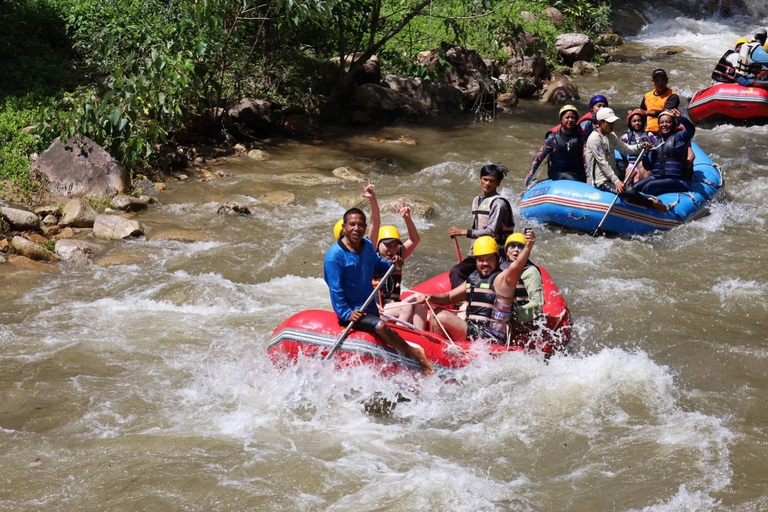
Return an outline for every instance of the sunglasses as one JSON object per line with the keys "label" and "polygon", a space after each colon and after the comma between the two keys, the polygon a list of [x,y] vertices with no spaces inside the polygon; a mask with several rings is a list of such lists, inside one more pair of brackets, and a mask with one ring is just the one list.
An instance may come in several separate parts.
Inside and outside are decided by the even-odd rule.
{"label": "sunglasses", "polygon": [[511,248],[510,247],[519,249],[521,250],[525,248],[525,244],[517,243],[512,242],[507,245],[507,249]]}

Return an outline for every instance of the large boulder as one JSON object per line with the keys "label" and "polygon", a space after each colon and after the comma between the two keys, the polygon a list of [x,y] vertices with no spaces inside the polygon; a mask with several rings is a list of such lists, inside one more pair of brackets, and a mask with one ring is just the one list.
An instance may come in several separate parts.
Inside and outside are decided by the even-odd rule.
{"label": "large boulder", "polygon": [[565,18],[562,12],[558,9],[552,6],[548,6],[545,11],[548,18],[553,25],[557,27],[563,26],[565,23]]}
{"label": "large boulder", "polygon": [[664,46],[659,48],[654,51],[654,56],[672,55],[676,55],[684,53],[686,51],[684,47],[673,45]]}
{"label": "large boulder", "polygon": [[598,76],[598,70],[596,66],[588,62],[584,61],[576,61],[573,65],[571,71],[571,76]]}
{"label": "large boulder", "polygon": [[36,214],[21,207],[10,205],[5,206],[0,206],[0,214],[15,230],[20,231],[37,230],[40,226],[40,217]]}
{"label": "large boulder", "polygon": [[125,191],[130,185],[128,172],[100,146],[86,137],[67,139],[63,145],[58,137],[46,151],[42,153],[32,165],[30,171],[32,178],[41,181],[51,194],[69,197],[102,197]]}
{"label": "large boulder", "polygon": [[425,82],[418,78],[412,78],[402,77],[395,75],[387,75],[383,81],[389,88],[419,103],[427,110],[433,113],[442,113],[457,114],[461,112],[462,108],[462,92],[444,83],[437,84]]}
{"label": "large boulder", "polygon": [[229,120],[234,123],[238,124],[254,131],[257,136],[262,137],[268,137],[274,130],[275,125],[272,111],[279,106],[264,99],[244,98],[228,111]]}
{"label": "large boulder", "polygon": [[578,87],[567,77],[561,74],[554,73],[550,81],[546,84],[541,96],[541,101],[556,105],[562,105],[579,99]]}
{"label": "large boulder", "polygon": [[55,247],[55,254],[63,261],[90,259],[104,251],[104,247],[98,244],[91,243],[84,240],[67,239],[57,240]]}
{"label": "large boulder", "polygon": [[529,79],[536,83],[540,83],[546,74],[546,59],[542,56],[537,54],[532,56],[516,56],[509,58],[502,67],[503,74],[513,78],[524,77]]}
{"label": "large boulder", "polygon": [[[355,72],[353,80],[353,84],[357,86],[368,83],[378,84],[382,78],[380,62],[377,56],[373,55],[364,62]],[[353,54],[345,57],[345,71],[349,71],[351,65],[362,57],[362,52],[357,52]],[[340,57],[335,57],[329,60],[337,71],[340,64]]]}
{"label": "large boulder", "polygon": [[97,215],[93,227],[93,233],[95,236],[107,239],[123,239],[133,236],[144,235],[143,229],[138,221],[121,217],[117,215],[102,214]]}
{"label": "large boulder", "polygon": [[[445,51],[445,58],[452,66],[444,68],[445,78],[445,83],[462,92],[462,107],[463,111],[469,112],[480,103],[490,103],[491,109],[493,102],[493,86],[490,72],[483,59],[476,50],[468,49],[458,46],[452,46]],[[438,66],[442,66],[439,51],[436,49],[419,53],[417,57],[417,63],[422,64],[432,71],[437,70]]]}
{"label": "large boulder", "polygon": [[78,228],[89,228],[93,226],[97,213],[93,207],[83,199],[77,198],[69,201],[64,207],[62,211],[62,217],[59,224],[66,226],[70,226]]}
{"label": "large boulder", "polygon": [[513,114],[515,109],[518,105],[518,100],[517,96],[513,93],[503,93],[498,95],[496,99],[496,107],[506,114]]}
{"label": "large boulder", "polygon": [[11,242],[11,245],[17,254],[36,261],[58,261],[58,257],[54,254],[38,244],[20,236],[14,236]]}
{"label": "large boulder", "polygon": [[595,48],[594,44],[586,34],[574,33],[566,33],[557,37],[555,41],[555,46],[559,55],[566,65],[570,66],[575,62],[579,60],[590,61],[595,54]]}
{"label": "large boulder", "polygon": [[144,210],[148,207],[149,201],[148,196],[143,196],[142,198],[138,198],[124,194],[119,194],[111,199],[110,204],[112,207],[118,210],[135,212]]}
{"label": "large boulder", "polygon": [[419,103],[388,88],[373,84],[364,84],[354,89],[354,102],[360,110],[373,117],[388,121],[392,121],[399,118],[413,121],[417,121],[429,115],[428,110]]}

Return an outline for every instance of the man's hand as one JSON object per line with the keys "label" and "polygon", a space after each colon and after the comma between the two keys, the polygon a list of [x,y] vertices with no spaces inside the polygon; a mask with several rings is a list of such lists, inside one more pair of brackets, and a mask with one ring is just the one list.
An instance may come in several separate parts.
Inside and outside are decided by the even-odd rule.
{"label": "man's hand", "polygon": [[625,190],[625,188],[623,182],[619,181],[616,181],[615,184],[617,194],[623,193]]}
{"label": "man's hand", "polygon": [[410,218],[411,216],[411,211],[409,207],[404,205],[403,206],[401,202],[398,206],[398,209],[399,213],[404,220]]}
{"label": "man's hand", "polygon": [[423,304],[429,299],[428,295],[416,292],[407,299],[418,304]]}
{"label": "man's hand", "polygon": [[453,238],[466,236],[467,232],[466,230],[463,230],[456,227],[450,227],[449,230],[449,235]]}
{"label": "man's hand", "polygon": [[536,236],[534,230],[530,228],[526,228],[524,231],[524,235],[526,240],[526,245],[531,247],[535,244],[536,238]]}
{"label": "man's hand", "polygon": [[398,266],[402,265],[404,260],[403,259],[399,254],[395,254],[390,260],[391,264],[397,266]]}
{"label": "man's hand", "polygon": [[646,151],[652,150],[653,146],[649,141],[645,141],[640,144],[640,148]]}
{"label": "man's hand", "polygon": [[375,198],[374,184],[372,182],[370,178],[368,180],[368,184],[364,185],[362,182],[358,182],[359,185],[363,192],[361,195],[362,197],[367,199],[371,199]]}
{"label": "man's hand", "polygon": [[365,312],[361,310],[357,310],[353,311],[348,320],[352,323],[356,323],[360,321],[365,315]]}

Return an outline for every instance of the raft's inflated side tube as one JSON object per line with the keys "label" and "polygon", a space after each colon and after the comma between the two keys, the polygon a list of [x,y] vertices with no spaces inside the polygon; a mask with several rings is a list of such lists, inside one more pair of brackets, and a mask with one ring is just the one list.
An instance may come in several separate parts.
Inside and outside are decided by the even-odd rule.
{"label": "raft's inflated side tube", "polygon": [[[287,318],[275,331],[267,349],[271,359],[277,365],[296,363],[300,357],[322,358],[330,349],[344,330],[339,324],[335,313],[330,311],[306,310]],[[539,267],[542,274],[545,303],[543,312],[546,326],[535,330],[524,343],[512,345],[508,348],[502,345],[488,344],[488,350],[493,354],[523,350],[539,352],[548,357],[565,347],[570,340],[570,314],[566,303],[550,276],[544,268]],[[371,335],[360,331],[352,330],[334,356],[336,363],[341,366],[363,364],[376,366],[388,374],[404,369],[420,371],[416,361],[392,349]],[[411,329],[396,325],[390,325],[408,342],[422,347],[439,376],[451,379],[453,369],[466,366],[473,358],[472,342],[454,341],[460,350],[450,347],[451,343],[440,335]],[[451,290],[447,272],[416,286],[412,291],[434,294]]]}
{"label": "raft's inflated side tube", "polygon": [[734,83],[722,83],[696,92],[688,105],[688,114],[691,121],[698,125],[711,126],[719,124],[752,125],[768,123],[768,90],[755,87],[744,87]]}
{"label": "raft's inflated side tube", "polygon": [[[696,143],[692,141],[691,146],[695,154],[693,177],[690,192],[660,194],[658,198],[671,209],[663,214],[649,208],[643,208],[626,203],[621,197],[617,200],[601,229],[606,232],[621,234],[642,234],[660,230],[668,230],[706,215],[708,202],[714,199],[723,191],[722,173]],[[612,193],[601,191],[585,183],[563,180],[545,180],[537,183],[523,194],[518,206],[522,217],[545,223],[551,223],[582,232],[593,233],[616,196]]]}

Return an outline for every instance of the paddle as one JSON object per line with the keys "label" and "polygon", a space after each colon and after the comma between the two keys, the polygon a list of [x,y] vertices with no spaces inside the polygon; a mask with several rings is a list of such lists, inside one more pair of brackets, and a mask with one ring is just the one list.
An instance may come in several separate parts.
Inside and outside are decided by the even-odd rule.
{"label": "paddle", "polygon": [[[617,192],[614,198],[594,232],[592,234],[593,237],[596,237],[600,231],[602,226],[610,213],[613,207],[617,201],[620,195]],[[641,160],[646,150],[643,148],[634,163],[631,169],[627,169],[627,174],[623,183],[625,187],[634,173],[636,167]]]}
{"label": "paddle", "polygon": [[460,264],[463,260],[459,244],[456,237],[452,237],[457,255],[458,259],[458,261]]}
{"label": "paddle", "polygon": [[[396,265],[391,265],[372,292],[363,305],[359,310],[365,311],[372,301],[380,289],[395,269]],[[335,352],[346,338],[347,337],[355,322],[350,322],[323,360],[328,360]]]}

